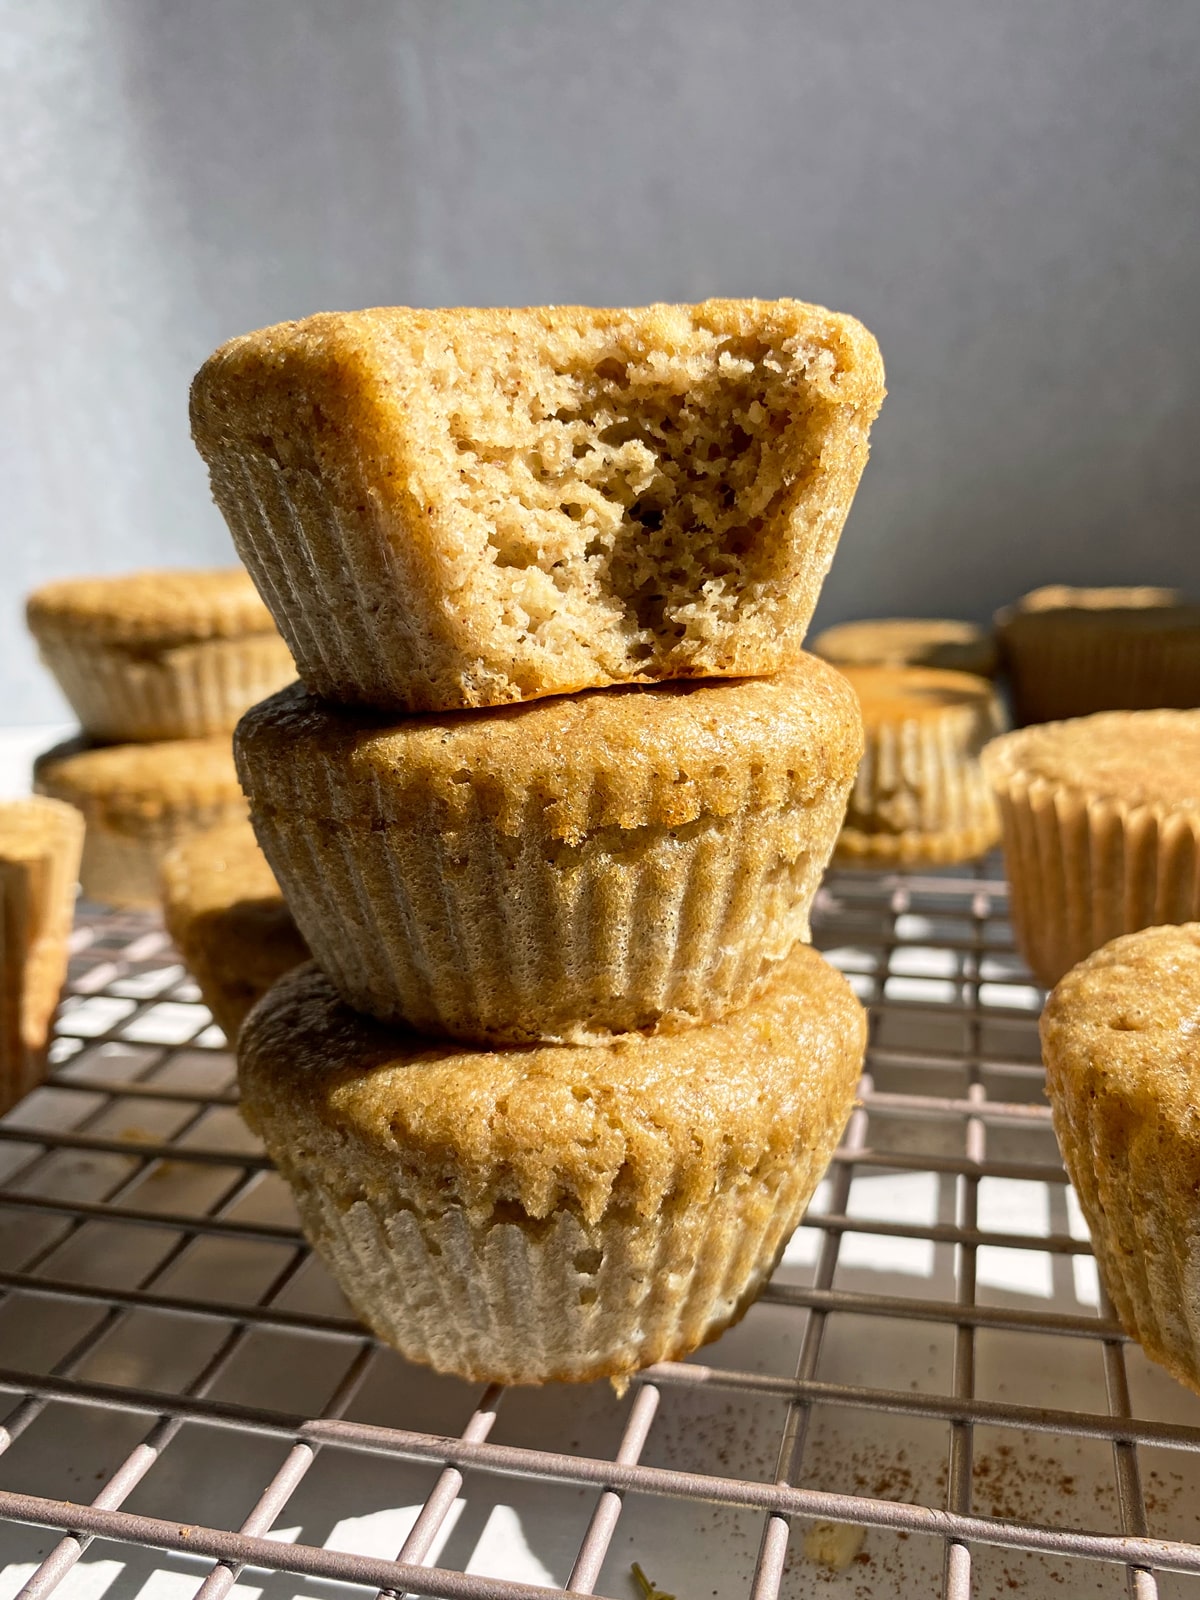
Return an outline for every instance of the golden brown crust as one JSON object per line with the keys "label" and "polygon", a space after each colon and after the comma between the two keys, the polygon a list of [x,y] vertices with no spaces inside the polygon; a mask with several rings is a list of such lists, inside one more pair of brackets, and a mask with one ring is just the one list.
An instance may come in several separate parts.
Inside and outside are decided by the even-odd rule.
{"label": "golden brown crust", "polygon": [[141,829],[174,810],[205,810],[244,806],[229,737],[96,747],[78,739],[60,744],[36,759],[33,776],[37,791],[79,807],[88,822],[115,829]]}
{"label": "golden brown crust", "polygon": [[1111,941],[1066,974],[1049,998],[1040,1024],[1049,1092],[1065,1162],[1080,1199],[1105,1282],[1124,1327],[1180,1380],[1200,1392],[1200,1208],[1200,924],[1148,928]]}
{"label": "golden brown crust", "polygon": [[1149,711],[1099,713],[1089,717],[1033,726],[1007,734],[989,746],[983,761],[996,788],[1040,782],[1092,799],[1110,800],[1128,807],[1149,807],[1159,811],[1200,811],[1200,710],[1153,710]]}
{"label": "golden brown crust", "polygon": [[[851,775],[861,755],[861,730],[855,697],[836,670],[803,655],[791,668],[770,678],[703,684],[668,684],[645,689],[612,689],[475,714],[404,719],[330,709],[295,685],[246,713],[234,741],[247,792],[270,803],[259,775],[285,764],[301,780],[300,809],[308,812],[302,784],[308,774],[314,815],[353,819],[404,819],[413,789],[443,805],[448,827],[474,796],[484,795],[499,831],[519,835],[532,804],[547,834],[571,843],[602,827],[682,826],[705,815],[729,816],[750,804],[764,806],[815,794]],[[328,769],[338,775],[333,787],[323,777]]]}
{"label": "golden brown crust", "polygon": [[797,653],[867,455],[867,434],[884,396],[876,342],[855,320],[796,302],[712,301],[697,306],[424,311],[387,307],[279,325],[229,342],[205,364],[192,386],[192,430],[238,548],[269,601],[309,688],[330,698],[418,710],[494,705],[612,683],[775,672]]}
{"label": "golden brown crust", "polygon": [[162,898],[165,923],[216,1020],[232,1043],[248,1011],[281,975],[307,959],[309,955],[247,820],[186,839],[165,857],[162,864]]}
{"label": "golden brown crust", "polygon": [[1200,701],[1200,606],[1189,603],[1175,590],[1145,587],[1077,589],[1052,585],[1034,592],[996,615],[997,638],[1010,680],[1018,724],[1060,721],[1103,711],[1195,707]]}
{"label": "golden brown crust", "polygon": [[472,1051],[420,1039],[365,1019],[344,1006],[323,974],[310,964],[283,978],[247,1019],[238,1044],[244,1112],[273,1152],[285,1147],[314,1169],[344,1170],[349,1151],[363,1188],[394,1185],[401,1173],[416,1207],[437,1212],[452,1204],[478,1215],[513,1203],[534,1221],[566,1206],[594,1224],[610,1207],[631,1208],[639,1217],[654,1217],[665,1204],[699,1204],[742,1174],[792,1160],[797,1140],[847,1115],[846,1093],[865,1047],[865,1018],[845,979],[808,946],[798,946],[762,999],[711,1027],[670,1035],[627,1035],[606,1046],[554,1046],[504,1051]]}
{"label": "golden brown crust", "polygon": [[992,846],[1000,836],[996,808],[978,758],[982,748],[1004,725],[1002,708],[989,681],[971,674],[916,667],[844,667],[843,672],[861,703],[866,743],[835,854],[838,861],[846,864],[949,863],[971,859]]}
{"label": "golden brown crust", "polygon": [[972,622],[936,619],[885,618],[856,620],[826,629],[810,641],[809,648],[815,654],[839,666],[920,667],[973,673],[990,679],[997,670],[997,649],[992,636]]}
{"label": "golden brown crust", "polygon": [[52,581],[32,593],[27,600],[27,623],[39,642],[54,642],[62,638],[84,638],[138,654],[204,641],[276,632],[270,615],[244,567],[224,569],[178,569],[143,571],[115,576],[70,578]]}

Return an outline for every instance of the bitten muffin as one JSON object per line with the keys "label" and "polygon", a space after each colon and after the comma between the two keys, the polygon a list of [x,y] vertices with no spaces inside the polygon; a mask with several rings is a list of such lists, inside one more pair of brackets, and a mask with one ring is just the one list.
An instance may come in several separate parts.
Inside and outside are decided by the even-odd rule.
{"label": "bitten muffin", "polygon": [[1003,713],[991,684],[976,675],[920,668],[845,667],[843,672],[860,700],[865,730],[865,752],[854,784],[835,855],[840,863],[872,866],[894,863],[953,863],[971,859],[990,848],[1000,836],[996,807],[979,761],[980,749],[1004,727]]}
{"label": "bitten muffin", "polygon": [[999,801],[1013,924],[1018,946],[1038,981],[1052,987],[1070,967],[1117,935],[1149,926],[1200,918],[1200,711],[1114,712],[1019,730],[994,742],[983,754],[985,770]]}
{"label": "bitten muffin", "polygon": [[303,966],[281,980],[248,1016],[237,1045],[243,1110],[293,1191],[306,1233],[363,1321],[409,1359],[473,1380],[533,1383],[623,1375],[658,1360],[678,1359],[737,1319],[764,1285],[831,1156],[851,1107],[865,1046],[865,1016],[844,978],[807,946],[798,946],[766,995],[718,1024],[677,1034],[627,1035],[604,1046],[471,1051],[421,1039],[352,1013],[316,966]]}
{"label": "bitten muffin", "polygon": [[248,713],[235,734],[236,757],[260,842],[315,958],[354,1008],[428,1032],[481,1042],[588,1041],[635,1029],[709,1022],[750,999],[797,940],[809,938],[809,909],[836,837],[862,745],[856,698],[838,673],[810,656],[770,679],[605,690],[479,713],[397,719],[330,708],[294,685]]}
{"label": "bitten muffin", "polygon": [[867,457],[868,433],[885,393],[877,343],[856,320],[797,302],[712,300],[695,306],[424,311],[398,308],[316,316],[237,338],[215,352],[192,384],[192,430],[236,545],[289,642],[306,686],[325,698],[412,711],[488,706],[621,682],[772,673],[796,658]]}
{"label": "bitten muffin", "polygon": [[1088,1224],[1101,1274],[1123,1328],[1180,1381],[1200,1393],[1200,923],[1150,928],[1115,939],[1071,970],[1048,998],[1041,1025],[1048,1088],[1063,1158]]}
{"label": "bitten muffin", "polygon": [[241,714],[251,705],[296,676],[290,654],[246,571],[236,570],[172,570],[54,581],[35,591],[27,601],[27,619],[44,663],[52,671],[88,737],[101,742],[150,741],[201,737],[231,732]]}
{"label": "bitten muffin", "polygon": [[43,1077],[51,1021],[66,974],[69,942],[84,830],[82,818],[73,808],[42,797],[0,803],[0,1096],[0,1112],[9,1109]]}
{"label": "bitten muffin", "polygon": [[1106,710],[1197,707],[1200,703],[1200,606],[1190,604],[1175,590],[1148,587],[1084,588],[1050,586],[1032,592],[996,616],[997,637],[1011,684],[1015,719],[1021,725],[1075,718]]}
{"label": "bitten muffin", "polygon": [[232,1044],[248,1011],[280,976],[308,958],[309,952],[289,912],[248,820],[244,820],[189,838],[169,852],[162,862],[161,889],[165,924],[216,1021]]}
{"label": "bitten muffin", "polygon": [[34,786],[37,792],[67,802],[82,811],[86,825],[81,872],[82,892],[87,899],[122,907],[149,907],[159,903],[159,876],[163,855],[186,838],[246,817],[246,803],[239,786],[228,736],[219,738],[95,747],[77,739],[52,748],[34,762]]}
{"label": "bitten muffin", "polygon": [[994,677],[998,664],[997,647],[991,635],[974,623],[939,619],[888,618],[856,620],[825,629],[810,642],[811,652],[839,666],[877,666],[894,667],[915,666],[972,673],[984,677]]}

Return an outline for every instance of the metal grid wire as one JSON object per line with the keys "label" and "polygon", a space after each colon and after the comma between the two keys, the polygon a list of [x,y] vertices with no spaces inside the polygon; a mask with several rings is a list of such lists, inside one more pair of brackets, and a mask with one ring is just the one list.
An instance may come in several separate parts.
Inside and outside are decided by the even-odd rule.
{"label": "metal grid wire", "polygon": [[[872,1040],[860,1100],[832,1168],[766,1293],[740,1326],[688,1361],[650,1368],[630,1386],[479,1391],[407,1366],[357,1326],[302,1240],[285,1190],[236,1116],[232,1060],[160,928],[150,917],[82,910],[48,1083],[0,1123],[0,1555],[7,1564],[0,1594],[200,1595],[362,1592],[505,1600],[570,1593],[628,1600],[632,1560],[678,1597],[749,1596],[1036,1593],[1186,1595],[1200,1574],[1200,1405],[1128,1344],[1100,1299],[1085,1233],[1059,1164],[1036,1057],[1037,992],[1012,952],[1005,887],[993,862],[974,875],[831,874],[818,900],[813,935],[872,1008]],[[814,1560],[805,1539],[816,1519],[866,1530],[865,1543],[842,1572]]]}

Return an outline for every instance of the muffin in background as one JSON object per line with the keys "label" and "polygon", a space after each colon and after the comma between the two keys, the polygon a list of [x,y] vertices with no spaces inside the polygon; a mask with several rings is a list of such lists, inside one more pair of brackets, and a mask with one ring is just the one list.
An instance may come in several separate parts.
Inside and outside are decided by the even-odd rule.
{"label": "muffin in background", "polygon": [[1100,1272],[1123,1328],[1178,1380],[1200,1394],[1200,1137],[1200,923],[1147,928],[1112,940],[1067,973],[1049,997],[1040,1023],[1048,1091],[1064,1161],[1088,1225]]}
{"label": "muffin in background", "polygon": [[0,803],[0,1095],[0,1112],[10,1108],[40,1081],[44,1073],[50,1026],[66,974],[76,889],[84,831],[82,818],[74,808],[50,799],[35,797]]}
{"label": "muffin in background", "polygon": [[191,387],[192,430],[235,544],[273,610],[308,689],[331,700],[419,712],[490,706],[618,683],[771,674],[796,659],[868,455],[868,432],[884,398],[883,371],[876,340],[855,319],[796,301],[711,300],[699,305],[422,310],[398,307],[313,316],[232,339],[207,360]]}
{"label": "muffin in background", "polygon": [[1034,591],[995,616],[1002,661],[1010,679],[1015,721],[1022,725],[1070,719],[1106,710],[1187,709],[1200,706],[1200,608],[1172,589],[1148,587],[1077,588],[1051,585]]}
{"label": "muffin in background", "polygon": [[34,790],[76,807],[84,815],[85,827],[81,873],[82,892],[87,899],[120,907],[151,907],[159,904],[161,861],[168,851],[188,837],[246,817],[247,807],[237,779],[229,737],[92,747],[86,740],[69,740],[38,757],[34,765]]}
{"label": "muffin in background", "polygon": [[426,1032],[486,1043],[589,1042],[636,1029],[709,1023],[751,999],[798,940],[809,938],[809,910],[838,831],[863,742],[856,697],[834,668],[804,655],[793,669],[770,678],[612,689],[477,713],[398,718],[328,707],[296,685],[247,713],[234,736],[237,760],[256,831],[308,946],[347,1002],[358,1010]]}
{"label": "muffin in background", "polygon": [[116,576],[59,579],[30,594],[25,612],[43,662],[54,675],[89,738],[99,742],[161,741],[229,734],[246,708],[295,678],[291,656],[245,569],[145,571]]}
{"label": "muffin in background", "polygon": [[673,1034],[625,1035],[604,1045],[477,1050],[430,1041],[361,1017],[347,1008],[315,965],[302,966],[280,980],[248,1016],[237,1042],[242,1111],[293,1191],[305,1231],[362,1320],[409,1359],[470,1380],[529,1384],[624,1375],[659,1360],[679,1359],[738,1319],[763,1287],[833,1153],[852,1105],[866,1041],[865,1015],[845,979],[808,946],[798,946],[761,998],[717,1024]]}
{"label": "muffin in background", "polygon": [[998,739],[983,752],[983,765],[999,804],[1012,919],[1018,947],[1039,982],[1050,988],[1075,964],[1116,936],[1156,924],[1186,922],[1200,917],[1200,709],[1108,713],[1024,728]]}
{"label": "muffin in background", "polygon": [[249,1010],[283,974],[310,956],[247,819],[185,839],[165,856],[162,863],[161,888],[165,925],[200,990],[203,1000],[232,1045]]}
{"label": "muffin in background", "polygon": [[1002,709],[991,683],[977,675],[915,667],[845,667],[841,669],[861,703],[866,749],[857,773],[834,856],[839,864],[875,867],[903,863],[947,864],[969,860],[988,850],[1000,838],[995,803],[979,762],[981,748],[1006,726]]}
{"label": "muffin in background", "polygon": [[998,664],[997,646],[991,634],[972,622],[942,619],[885,618],[850,621],[823,630],[810,641],[809,650],[837,666],[921,667],[970,673],[987,678],[994,677]]}

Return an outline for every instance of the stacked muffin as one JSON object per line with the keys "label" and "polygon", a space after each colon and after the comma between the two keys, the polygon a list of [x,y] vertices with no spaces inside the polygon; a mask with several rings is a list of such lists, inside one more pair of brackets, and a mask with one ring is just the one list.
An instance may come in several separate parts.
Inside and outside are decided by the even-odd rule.
{"label": "stacked muffin", "polygon": [[848,1114],[866,1040],[863,1014],[844,980],[807,946],[809,907],[837,834],[863,744],[856,696],[837,672],[799,648],[859,477],[883,390],[877,346],[855,321],[797,303],[721,302],[630,311],[378,311],[311,318],[232,341],[207,362],[192,388],[193,431],[238,547],[291,646],[303,680],[248,712],[234,742],[258,837],[315,960],[282,978],[251,1013],[238,1038],[244,1111],[294,1190],[305,1227],[364,1320],[411,1358],[463,1376],[524,1382],[620,1375],[716,1336],[760,1289],[826,1165]]}
{"label": "stacked muffin", "polygon": [[292,678],[291,656],[245,571],[227,571],[169,571],[62,580],[45,585],[28,598],[27,618],[43,657],[80,720],[84,736],[43,754],[35,765],[35,788],[80,809],[86,822],[81,884],[87,898],[118,905],[151,905],[157,902],[159,863],[179,840],[246,815],[232,760],[229,735],[244,709]]}

